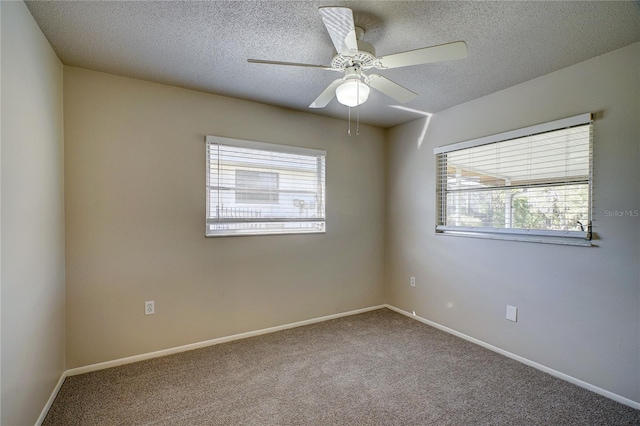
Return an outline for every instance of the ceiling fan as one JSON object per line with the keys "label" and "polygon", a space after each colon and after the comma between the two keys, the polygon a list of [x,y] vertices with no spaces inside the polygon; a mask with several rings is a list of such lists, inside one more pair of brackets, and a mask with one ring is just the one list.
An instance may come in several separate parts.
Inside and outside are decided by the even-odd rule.
{"label": "ceiling fan", "polygon": [[464,42],[460,41],[378,57],[373,46],[361,40],[365,30],[355,26],[352,10],[344,7],[320,7],[319,12],[335,47],[337,53],[331,61],[330,66],[254,59],[248,59],[249,63],[254,63],[317,68],[345,73],[343,77],[335,80],[311,103],[310,108],[324,108],[335,96],[341,104],[354,107],[367,101],[371,87],[401,103],[407,102],[415,98],[417,94],[378,74],[368,74],[364,72],[374,68],[380,70],[444,61],[466,58],[467,48]]}

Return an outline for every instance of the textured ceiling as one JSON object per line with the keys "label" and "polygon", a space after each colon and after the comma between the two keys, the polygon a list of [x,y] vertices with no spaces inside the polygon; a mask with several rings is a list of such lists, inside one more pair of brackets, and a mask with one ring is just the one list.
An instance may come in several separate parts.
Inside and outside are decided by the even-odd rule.
{"label": "textured ceiling", "polygon": [[64,64],[346,119],[348,109],[334,100],[323,110],[309,110],[308,105],[340,74],[327,70],[246,63],[247,58],[329,65],[333,54],[333,47],[317,9],[321,6],[347,6],[354,10],[355,24],[365,29],[363,40],[374,45],[379,56],[460,40],[467,42],[468,59],[388,70],[378,72],[418,94],[418,98],[401,105],[376,91],[359,110],[360,121],[382,127],[390,127],[497,91],[619,48],[640,40],[640,5],[637,1],[573,2],[413,2],[387,1],[365,2],[267,1],[114,1],[69,2],[65,1],[29,1],[27,6]]}

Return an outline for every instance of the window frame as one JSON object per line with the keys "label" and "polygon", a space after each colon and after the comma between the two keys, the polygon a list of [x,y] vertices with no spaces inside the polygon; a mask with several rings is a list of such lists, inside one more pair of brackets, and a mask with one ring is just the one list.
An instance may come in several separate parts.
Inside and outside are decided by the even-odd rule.
{"label": "window frame", "polygon": [[[590,112],[579,115],[523,128],[434,148],[436,159],[436,222],[435,231],[437,235],[444,235],[531,242],[584,246],[592,246],[593,157],[593,116]],[[539,229],[479,227],[446,225],[446,210],[448,206],[446,184],[442,185],[442,180],[440,167],[442,162],[441,155],[453,152],[512,140],[589,124],[589,148],[587,189],[588,195],[587,208],[588,220],[582,231]],[[561,183],[559,179],[554,183],[539,186],[548,188]]]}
{"label": "window frame", "polygon": [[[286,235],[293,234],[321,234],[326,232],[326,151],[316,149],[215,136],[207,135],[205,139],[205,153],[206,175],[205,189],[206,193],[205,232],[205,237],[210,238],[238,236]],[[211,216],[212,208],[211,204],[212,188],[217,186],[218,200],[221,194],[220,184],[211,185],[212,174],[211,155],[210,149],[211,145],[217,145],[218,155],[220,154],[220,147],[244,149],[277,154],[305,156],[316,160],[316,168],[311,174],[317,180],[317,186],[314,191],[304,191],[315,195],[317,206],[315,212],[320,216],[312,217],[295,217],[291,214],[287,216],[246,216],[222,217],[220,211],[224,210],[224,204],[217,204],[215,209],[217,216]],[[282,166],[269,165],[265,163],[253,163],[260,172],[277,174],[278,186],[281,178]],[[234,204],[240,204],[235,208],[244,211],[251,211],[251,203],[238,203],[235,199],[235,185],[234,187]],[[256,205],[279,205],[281,194],[284,190],[278,187],[277,195],[278,202],[252,203]],[[233,169],[227,168],[226,172],[233,171],[235,181],[235,171],[248,166],[237,166]],[[295,173],[291,172],[288,176],[290,182]],[[219,172],[214,176],[220,176]]]}

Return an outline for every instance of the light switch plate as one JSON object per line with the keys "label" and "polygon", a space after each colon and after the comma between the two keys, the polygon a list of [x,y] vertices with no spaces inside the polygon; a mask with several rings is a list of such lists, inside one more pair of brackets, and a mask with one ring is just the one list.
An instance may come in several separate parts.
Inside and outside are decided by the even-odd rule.
{"label": "light switch plate", "polygon": [[517,322],[517,307],[511,306],[512,305],[507,305],[506,314],[506,319],[510,320],[511,321]]}

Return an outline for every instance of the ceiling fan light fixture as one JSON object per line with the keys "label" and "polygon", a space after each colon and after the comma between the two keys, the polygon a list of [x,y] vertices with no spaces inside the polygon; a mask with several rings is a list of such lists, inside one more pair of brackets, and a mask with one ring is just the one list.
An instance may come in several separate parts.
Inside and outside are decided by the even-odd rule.
{"label": "ceiling fan light fixture", "polygon": [[354,107],[363,103],[366,102],[369,96],[370,90],[369,86],[356,79],[350,79],[341,84],[336,88],[335,92],[337,100],[342,104],[350,107]]}

